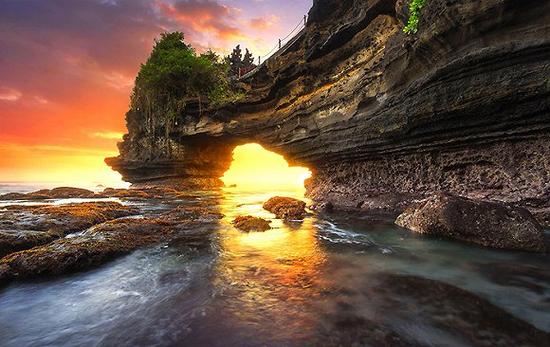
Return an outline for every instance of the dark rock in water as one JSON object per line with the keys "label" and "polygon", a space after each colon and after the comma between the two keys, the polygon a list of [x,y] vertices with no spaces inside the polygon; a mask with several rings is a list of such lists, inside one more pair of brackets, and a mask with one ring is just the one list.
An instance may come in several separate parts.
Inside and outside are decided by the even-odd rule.
{"label": "dark rock in water", "polygon": [[333,347],[350,346],[380,346],[403,347],[412,347],[429,346],[414,341],[409,338],[398,333],[388,325],[382,324],[378,321],[369,320],[363,317],[351,314],[339,314],[341,315],[327,317],[327,320],[334,322],[329,331],[321,331],[322,340],[316,342],[313,346]]}
{"label": "dark rock in water", "polygon": [[504,286],[511,286],[525,289],[539,295],[544,295],[548,287],[550,287],[550,269],[547,265],[538,267],[531,265],[526,265],[514,263],[493,263],[476,264],[475,269],[477,271],[492,282]]}
{"label": "dark rock in water", "polygon": [[14,205],[5,207],[0,213],[0,229],[9,230],[27,230],[60,232],[63,234],[74,232],[82,231],[94,225],[114,219],[134,215],[138,213],[136,209],[114,202],[93,202],[91,203],[81,203],[61,205],[49,205],[27,206]]}
{"label": "dark rock in water", "polygon": [[26,195],[27,194],[21,193],[5,193],[7,194],[0,195],[0,200],[21,200],[25,199]]}
{"label": "dark rock in water", "polygon": [[53,199],[77,198],[92,198],[95,196],[95,192],[85,189],[69,187],[59,187],[49,190],[43,191],[43,194],[48,196]]}
{"label": "dark rock in water", "polygon": [[238,216],[232,223],[237,229],[248,232],[253,231],[265,231],[271,229],[270,224],[271,222],[264,219],[258,217],[248,216]]}
{"label": "dark rock in water", "polygon": [[306,203],[300,200],[292,198],[286,197],[273,197],[263,204],[263,208],[268,211],[276,215],[278,219],[293,220],[303,219],[306,213],[305,209]]}
{"label": "dark rock in water", "polygon": [[90,268],[103,263],[118,256],[126,254],[141,247],[175,239],[183,240],[187,238],[190,244],[197,244],[199,238],[203,238],[202,244],[209,241],[210,234],[209,230],[205,229],[205,224],[217,222],[221,215],[208,209],[191,207],[187,210],[182,207],[175,211],[163,215],[157,218],[124,218],[106,222],[98,225],[76,236],[56,240],[46,245],[8,255],[0,260],[0,283],[6,283],[11,280],[57,275]]}
{"label": "dark rock in water", "polygon": [[21,230],[0,230],[0,258],[8,254],[46,244],[64,236],[62,232],[53,230],[49,231]]}
{"label": "dark rock in water", "polygon": [[312,206],[310,208],[315,211],[322,213],[328,213],[333,212],[334,208],[334,205],[330,202],[323,202],[321,203],[315,204]]}
{"label": "dark rock in water", "polygon": [[453,337],[458,341],[466,345],[479,346],[547,346],[550,339],[550,334],[540,330],[528,323],[517,318],[486,300],[470,292],[442,282],[413,276],[388,274],[381,274],[374,288],[366,294],[370,297],[376,297],[379,304],[377,308],[382,318],[387,311],[410,320],[410,325],[419,324],[418,329],[422,329],[422,322],[435,327]]}
{"label": "dark rock in water", "polygon": [[489,247],[512,250],[542,252],[546,250],[542,227],[526,209],[503,204],[473,200],[445,194],[438,194],[414,204],[398,217],[395,223],[400,226],[422,234],[441,236]]}
{"label": "dark rock in water", "polygon": [[165,227],[154,220],[127,219],[108,222],[87,231],[79,236],[57,240],[47,245],[11,254],[0,260],[0,269],[4,268],[3,275],[0,270],[0,280],[4,281],[13,279],[43,276],[56,275],[88,268],[102,263],[119,255],[125,254],[139,247],[160,241],[168,232]]}

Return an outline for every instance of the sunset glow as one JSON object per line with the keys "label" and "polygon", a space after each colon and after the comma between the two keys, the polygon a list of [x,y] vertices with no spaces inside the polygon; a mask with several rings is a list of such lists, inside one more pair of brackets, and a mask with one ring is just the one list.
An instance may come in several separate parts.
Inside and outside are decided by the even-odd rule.
{"label": "sunset glow", "polygon": [[222,178],[226,186],[235,185],[240,189],[265,187],[268,189],[277,189],[304,190],[304,180],[311,176],[310,170],[302,167],[290,167],[284,158],[280,155],[266,150],[258,144],[248,144],[237,147],[233,153],[233,162],[230,169]]}
{"label": "sunset glow", "polygon": [[0,121],[0,181],[24,181],[33,180],[74,184],[88,180],[111,185],[121,183],[120,178],[103,163],[103,158],[117,154],[116,144],[126,132],[124,119],[135,77],[141,64],[149,55],[155,38],[163,31],[183,31],[187,40],[200,52],[210,48],[221,54],[228,54],[237,43],[249,49],[257,56],[265,54],[300,21],[311,5],[311,0],[258,1],[252,0],[84,0],[21,0],[17,1],[0,1]]}

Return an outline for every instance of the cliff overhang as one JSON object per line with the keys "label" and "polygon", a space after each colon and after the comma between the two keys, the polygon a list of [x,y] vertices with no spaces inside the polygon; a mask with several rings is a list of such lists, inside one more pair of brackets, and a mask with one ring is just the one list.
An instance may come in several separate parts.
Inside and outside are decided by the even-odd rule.
{"label": "cliff overhang", "polygon": [[400,201],[442,191],[491,200],[499,200],[547,208],[550,194],[550,3],[545,0],[518,1],[514,0],[429,0],[422,10],[418,33],[412,36],[403,33],[408,1],[402,0],[315,0],[304,34],[288,49],[243,83],[248,92],[243,102],[198,114],[191,104],[166,138],[161,121],[152,129],[143,127],[139,112],[130,112],[127,117],[129,132],[120,145],[120,156],[106,161],[130,182],[174,179],[194,185],[216,185],[231,163],[231,151],[239,144],[255,142],[283,155],[291,162],[309,167],[314,175],[307,185],[309,196],[316,201],[331,201],[336,207],[359,208],[377,200],[395,207]]}

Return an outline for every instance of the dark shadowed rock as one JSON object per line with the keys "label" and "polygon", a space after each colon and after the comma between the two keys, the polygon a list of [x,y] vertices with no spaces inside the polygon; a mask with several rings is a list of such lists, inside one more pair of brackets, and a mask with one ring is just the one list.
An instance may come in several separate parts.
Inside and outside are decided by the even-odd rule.
{"label": "dark shadowed rock", "polygon": [[[377,311],[381,317],[389,311],[410,321],[409,329],[420,331],[427,325],[432,326],[449,335],[458,345],[485,346],[547,346],[550,339],[550,334],[541,330],[494,305],[487,300],[463,289],[438,281],[414,276],[387,274],[380,274],[374,288],[364,295],[377,298]],[[433,341],[427,341],[431,346]]]}
{"label": "dark shadowed rock", "polygon": [[306,203],[300,200],[292,198],[286,197],[273,197],[263,204],[263,208],[268,211],[276,215],[280,219],[292,220],[295,219],[303,219],[306,213],[305,209]]}
{"label": "dark shadowed rock", "polygon": [[547,266],[537,266],[525,264],[509,263],[497,263],[492,262],[488,263],[474,264],[475,270],[481,275],[485,277],[492,282],[504,286],[509,286],[516,287],[528,290],[538,295],[544,295],[548,287],[550,287],[550,268]]}
{"label": "dark shadowed rock", "polygon": [[232,223],[237,229],[248,232],[253,231],[265,231],[271,229],[270,224],[271,222],[264,219],[258,217],[248,216],[238,216]]}
{"label": "dark shadowed rock", "polygon": [[61,232],[53,230],[49,231],[19,230],[0,230],[0,258],[8,254],[18,251],[33,248],[33,247],[46,244],[65,235]]}
{"label": "dark shadowed rock", "polygon": [[542,252],[546,250],[542,227],[526,209],[514,207],[509,205],[482,201],[478,201],[445,194],[438,194],[414,204],[399,216],[395,223],[400,226],[422,234],[442,236],[457,240],[468,242],[488,247],[515,250]]}
{"label": "dark shadowed rock", "polygon": [[412,340],[409,338],[398,333],[389,326],[376,321],[370,320],[360,316],[352,314],[339,314],[339,315],[327,317],[328,321],[334,322],[330,328],[320,332],[321,338],[313,346],[333,347],[350,346],[371,346],[406,347],[412,347],[429,346]]}
{"label": "dark shadowed rock", "polygon": [[329,202],[323,202],[312,205],[310,208],[311,209],[318,212],[323,213],[329,213],[333,212],[334,208],[333,204],[332,203],[328,201]]}

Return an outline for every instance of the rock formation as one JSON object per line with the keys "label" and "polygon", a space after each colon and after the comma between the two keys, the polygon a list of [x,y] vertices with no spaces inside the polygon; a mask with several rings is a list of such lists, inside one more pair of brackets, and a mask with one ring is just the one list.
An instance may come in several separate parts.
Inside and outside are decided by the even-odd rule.
{"label": "rock formation", "polygon": [[270,224],[271,222],[262,218],[251,216],[239,216],[231,223],[238,229],[246,232],[257,231],[266,231],[271,229]]}
{"label": "rock formation", "polygon": [[291,220],[298,220],[303,219],[306,213],[305,206],[306,208],[306,203],[300,200],[292,198],[286,197],[274,197],[271,198],[263,204],[263,208],[268,211],[276,215],[276,217],[280,219]]}
{"label": "rock formation", "polygon": [[291,163],[309,167],[314,175],[307,183],[307,195],[317,202],[331,202],[335,208],[371,208],[381,205],[383,209],[401,210],[408,204],[402,203],[440,190],[471,197],[515,203],[530,208],[541,221],[548,220],[550,188],[550,3],[546,0],[429,0],[421,11],[419,30],[414,36],[403,33],[408,0],[315,0],[303,36],[241,85],[249,91],[242,102],[219,109],[210,109],[201,116],[190,102],[186,112],[178,117],[167,137],[162,119],[151,125],[139,110],[130,110],[127,115],[128,133],[121,144],[119,157],[107,159],[107,163],[132,183],[171,179],[194,186],[215,186],[230,164],[232,150],[238,144],[256,142],[285,156]]}
{"label": "rock formation", "polygon": [[396,224],[421,234],[441,236],[489,247],[504,249],[542,252],[546,250],[545,242],[542,227],[526,209],[496,203],[479,201],[443,194],[438,194],[416,203],[411,206],[397,218]]}

